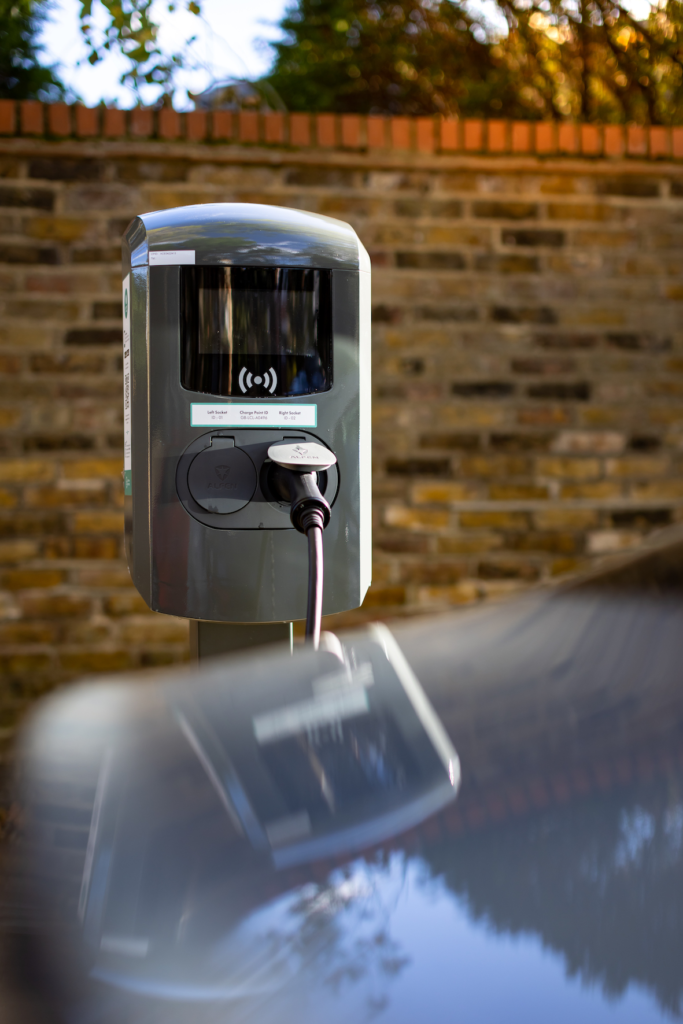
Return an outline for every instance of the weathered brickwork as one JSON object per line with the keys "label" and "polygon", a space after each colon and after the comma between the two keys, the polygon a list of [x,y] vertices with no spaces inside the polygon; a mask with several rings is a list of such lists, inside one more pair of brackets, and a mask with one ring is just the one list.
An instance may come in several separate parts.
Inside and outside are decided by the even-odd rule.
{"label": "weathered brickwork", "polygon": [[34,133],[0,139],[0,342],[2,450],[0,454],[0,632],[1,658],[0,727],[8,736],[17,715],[37,693],[88,672],[168,663],[187,656],[187,623],[149,613],[131,585],[122,556],[120,235],[134,213],[185,204],[221,201],[264,202],[310,210],[351,221],[372,255],[373,269],[375,580],[363,610],[342,620],[429,612],[474,602],[574,572],[603,554],[636,545],[647,532],[683,517],[683,165],[671,159],[673,146],[644,158],[460,153],[337,148],[302,146],[191,141],[40,138],[46,122],[57,114],[42,108]]}

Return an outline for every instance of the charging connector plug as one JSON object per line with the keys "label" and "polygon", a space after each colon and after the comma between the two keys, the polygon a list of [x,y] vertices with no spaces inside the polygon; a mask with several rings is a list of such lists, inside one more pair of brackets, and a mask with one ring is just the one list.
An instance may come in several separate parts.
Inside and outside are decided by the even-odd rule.
{"label": "charging connector plug", "polygon": [[307,536],[309,561],[308,598],[306,625],[306,637],[313,641],[314,648],[318,650],[320,635],[324,579],[322,533],[329,523],[331,516],[330,506],[318,488],[318,473],[325,471],[337,462],[336,456],[324,446],[315,443],[297,444],[279,443],[268,448],[268,456],[273,464],[268,480],[269,486],[281,499],[290,503],[290,519],[296,529]]}
{"label": "charging connector plug", "polygon": [[322,518],[321,528],[326,528],[330,520],[331,514],[330,506],[319,489],[318,484],[318,473],[286,467],[274,461],[268,477],[268,487],[278,498],[290,504],[290,518],[293,525],[299,532],[306,533],[306,526],[303,520],[304,514],[311,510],[317,510]]}

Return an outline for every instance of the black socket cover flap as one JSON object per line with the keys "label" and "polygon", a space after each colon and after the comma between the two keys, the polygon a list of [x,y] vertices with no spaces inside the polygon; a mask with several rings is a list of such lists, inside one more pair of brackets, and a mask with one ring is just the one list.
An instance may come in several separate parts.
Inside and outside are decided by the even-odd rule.
{"label": "black socket cover flap", "polygon": [[193,497],[197,503],[209,512],[224,514],[235,512],[244,507],[252,498],[256,489],[257,479],[256,469],[252,461],[244,451],[236,447],[217,447],[213,445],[198,454],[193,460],[188,473],[188,486]]}

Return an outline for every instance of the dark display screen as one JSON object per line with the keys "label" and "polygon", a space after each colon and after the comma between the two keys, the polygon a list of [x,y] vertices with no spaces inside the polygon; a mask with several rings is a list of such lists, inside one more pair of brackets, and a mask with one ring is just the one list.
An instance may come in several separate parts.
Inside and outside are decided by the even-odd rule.
{"label": "dark display screen", "polygon": [[186,389],[214,395],[259,398],[303,395],[328,390],[332,383],[331,272],[326,270],[274,268],[216,267],[181,267],[180,308],[181,336],[181,383]]}

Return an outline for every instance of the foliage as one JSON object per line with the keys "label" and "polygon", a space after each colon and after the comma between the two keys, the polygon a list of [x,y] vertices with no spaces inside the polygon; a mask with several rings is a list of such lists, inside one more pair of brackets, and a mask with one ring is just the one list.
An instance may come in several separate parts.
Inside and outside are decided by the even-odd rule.
{"label": "foliage", "polygon": [[679,0],[669,0],[653,9],[645,21],[639,22],[617,0],[582,0],[570,6],[565,0],[547,0],[522,7],[517,0],[497,0],[508,21],[509,35],[496,46],[519,83],[520,96],[532,116],[574,118],[583,121],[661,123],[680,123],[683,112],[683,6]]}
{"label": "foliage", "polygon": [[[94,65],[100,62],[108,52],[119,50],[127,59],[130,64],[121,77],[121,83],[131,88],[140,100],[140,90],[143,85],[158,86],[166,102],[170,102],[175,74],[184,64],[183,53],[165,54],[159,46],[158,37],[159,26],[153,19],[151,10],[154,0],[94,0],[106,13],[106,24],[102,33],[94,24],[93,0],[80,0],[80,13],[81,29],[89,50],[89,62]],[[196,0],[185,0],[185,9],[196,15],[201,14],[200,3]],[[179,6],[171,1],[167,6],[168,13],[173,13]],[[186,45],[194,41],[193,36]]]}
{"label": "foliage", "polygon": [[[495,0],[508,31],[489,23],[467,6],[467,0],[295,0],[280,23],[286,37],[274,45],[275,57],[271,72],[260,84],[274,88],[290,110],[410,114],[443,114],[572,119],[607,122],[683,123],[683,3],[679,0],[659,0],[646,20],[639,21],[617,0]],[[81,29],[89,51],[88,61],[95,66],[111,51],[123,53],[128,65],[120,80],[141,99],[141,91],[154,86],[164,102],[170,103],[177,71],[186,63],[185,51],[169,54],[162,51],[152,10],[154,0],[79,0]],[[56,99],[65,93],[54,69],[41,66],[37,37],[47,12],[48,0],[0,0],[0,97]],[[200,16],[200,0],[166,0],[169,14],[180,8]],[[104,13],[104,27],[99,26],[98,13]]]}
{"label": "foliage", "polygon": [[65,90],[54,69],[42,66],[40,60],[41,47],[36,39],[46,16],[46,4],[35,0],[0,0],[0,98],[23,99],[39,99],[45,101],[53,101],[63,96]]}
{"label": "foliage", "polygon": [[573,118],[598,121],[680,122],[683,115],[683,5],[680,0],[663,0],[641,24],[616,0],[495,0],[509,30],[505,33],[469,12],[463,0],[298,0],[280,23],[286,34],[284,41],[274,44],[275,60],[269,79],[290,109],[396,113],[452,113],[538,118]]}
{"label": "foliage", "polygon": [[289,10],[280,24],[287,34],[285,41],[273,44],[277,55],[269,80],[291,109],[419,114],[464,112],[519,114],[514,83],[503,61],[494,59],[484,23],[450,0],[427,3],[416,0],[299,0],[298,6]]}

